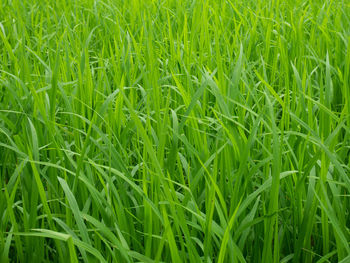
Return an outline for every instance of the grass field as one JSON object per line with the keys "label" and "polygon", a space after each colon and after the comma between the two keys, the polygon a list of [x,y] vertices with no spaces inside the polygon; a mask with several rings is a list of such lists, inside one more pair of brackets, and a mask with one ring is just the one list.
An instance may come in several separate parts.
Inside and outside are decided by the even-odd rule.
{"label": "grass field", "polygon": [[219,262],[306,262],[350,262],[350,2],[346,0],[108,0],[0,0],[0,262]]}

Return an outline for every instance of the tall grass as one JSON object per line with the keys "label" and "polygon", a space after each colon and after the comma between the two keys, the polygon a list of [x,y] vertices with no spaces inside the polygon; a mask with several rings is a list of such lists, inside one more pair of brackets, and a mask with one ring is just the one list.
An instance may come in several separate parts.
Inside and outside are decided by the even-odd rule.
{"label": "tall grass", "polygon": [[347,0],[247,0],[93,0],[36,1],[32,0],[0,0],[0,262],[295,262],[350,262],[350,33],[350,6]]}

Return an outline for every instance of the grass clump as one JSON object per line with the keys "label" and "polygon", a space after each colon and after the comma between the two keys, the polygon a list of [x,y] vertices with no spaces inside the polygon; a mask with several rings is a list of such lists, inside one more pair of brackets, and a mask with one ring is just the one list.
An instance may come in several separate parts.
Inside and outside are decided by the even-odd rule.
{"label": "grass clump", "polygon": [[132,0],[126,1],[98,0],[68,1],[0,0],[0,262],[186,262],[349,262],[350,156],[350,6],[346,0],[249,1],[237,0]]}

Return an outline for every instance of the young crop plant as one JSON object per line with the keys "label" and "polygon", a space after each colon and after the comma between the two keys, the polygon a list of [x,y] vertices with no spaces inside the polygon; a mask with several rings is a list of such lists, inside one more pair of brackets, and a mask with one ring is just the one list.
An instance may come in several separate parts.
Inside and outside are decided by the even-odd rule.
{"label": "young crop plant", "polygon": [[346,0],[61,0],[0,0],[0,262],[76,262],[159,263],[163,262],[214,263],[300,263],[350,262],[350,3]]}

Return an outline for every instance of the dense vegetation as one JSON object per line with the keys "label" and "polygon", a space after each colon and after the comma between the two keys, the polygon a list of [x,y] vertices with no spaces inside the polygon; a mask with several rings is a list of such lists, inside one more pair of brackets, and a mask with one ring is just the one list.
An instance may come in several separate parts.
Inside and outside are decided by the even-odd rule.
{"label": "dense vegetation", "polygon": [[0,262],[307,262],[350,262],[350,3],[346,0],[130,0],[126,1],[110,0],[0,0]]}

